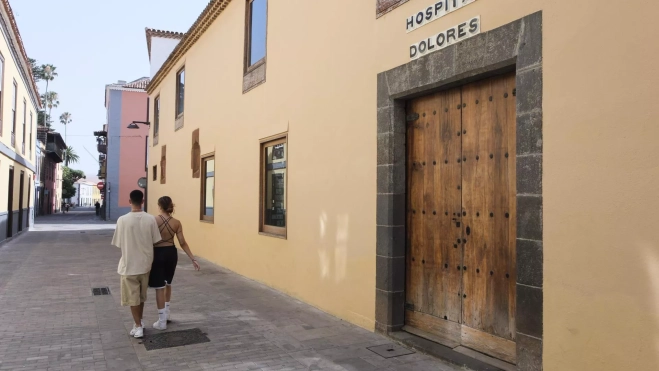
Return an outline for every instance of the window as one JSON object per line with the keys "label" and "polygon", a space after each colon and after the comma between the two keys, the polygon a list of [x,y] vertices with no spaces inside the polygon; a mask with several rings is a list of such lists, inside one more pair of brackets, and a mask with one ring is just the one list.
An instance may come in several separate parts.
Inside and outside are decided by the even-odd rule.
{"label": "window", "polygon": [[166,168],[166,147],[167,146],[163,145],[161,151],[161,158],[160,167],[161,165],[160,174],[160,181],[161,185],[166,183],[166,178],[165,174]]}
{"label": "window", "polygon": [[160,98],[161,97],[157,96],[154,101],[154,145],[157,144],[157,140],[159,132],[159,124],[160,104]]}
{"label": "window", "polygon": [[185,68],[183,68],[176,74],[176,118],[183,114],[184,110],[185,82]]}
{"label": "window", "polygon": [[244,61],[243,93],[247,92],[266,81],[267,41],[267,9],[268,5],[267,0],[246,0],[245,46]]}
{"label": "window", "polygon": [[30,112],[30,126],[29,145],[29,149],[30,159],[32,159],[33,141],[33,112]]}
{"label": "window", "polygon": [[248,14],[247,18],[248,22],[247,33],[247,67],[251,67],[265,59],[266,55],[267,4],[267,0],[248,0]]}
{"label": "window", "polygon": [[4,103],[4,94],[3,96],[4,90],[4,59],[2,55],[0,53],[0,135],[4,134],[3,133],[3,124],[2,119],[3,115],[2,115]]}
{"label": "window", "polygon": [[201,193],[201,220],[213,222],[214,220],[214,156],[210,156],[202,159],[203,175],[201,185],[202,188]]}
{"label": "window", "polygon": [[157,180],[157,165],[154,165],[152,168],[152,180],[155,181]]}
{"label": "window", "polygon": [[22,136],[22,153],[24,156],[25,152],[26,134],[27,109],[26,101],[24,98],[23,105],[23,113]]}
{"label": "window", "polygon": [[287,163],[287,137],[286,136],[262,142],[260,151],[261,165],[260,197],[261,201],[260,210],[260,232],[279,236],[286,237],[286,201]]}
{"label": "window", "polygon": [[17,107],[17,85],[16,81],[13,82],[12,105],[12,124],[11,139],[11,143],[12,147],[15,147],[15,137],[16,129],[17,111],[16,113]]}

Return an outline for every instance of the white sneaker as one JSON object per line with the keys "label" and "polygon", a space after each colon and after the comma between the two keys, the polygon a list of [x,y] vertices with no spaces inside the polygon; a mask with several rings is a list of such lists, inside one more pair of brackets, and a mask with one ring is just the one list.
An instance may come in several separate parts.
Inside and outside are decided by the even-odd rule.
{"label": "white sneaker", "polygon": [[[134,335],[136,330],[138,327],[134,324],[133,323],[133,327],[131,331],[130,330],[130,335],[132,336]],[[140,327],[144,327],[144,323],[142,319],[141,321],[141,325],[143,325]]]}
{"label": "white sneaker", "polygon": [[153,325],[153,328],[160,330],[165,330],[167,329],[167,325],[165,321],[165,323],[161,323],[158,319]]}
{"label": "white sneaker", "polygon": [[170,310],[168,309],[166,309],[166,320],[169,321],[170,321]]}
{"label": "white sneaker", "polygon": [[135,333],[132,335],[136,338],[142,338],[143,336],[143,327],[138,327],[135,329]]}

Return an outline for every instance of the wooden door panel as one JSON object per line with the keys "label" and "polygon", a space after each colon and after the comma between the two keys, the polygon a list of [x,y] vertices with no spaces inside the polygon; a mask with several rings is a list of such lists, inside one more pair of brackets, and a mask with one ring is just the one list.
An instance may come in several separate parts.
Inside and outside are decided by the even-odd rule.
{"label": "wooden door panel", "polygon": [[415,311],[408,310],[405,312],[406,320],[406,325],[405,330],[412,332],[449,347],[454,348],[461,344],[462,327],[459,323],[442,319],[435,316],[425,314]]}
{"label": "wooden door panel", "polygon": [[463,87],[463,132],[463,161],[463,205],[464,231],[467,241],[464,254],[467,270],[463,272],[463,322],[465,326],[508,340],[515,340],[515,237],[516,233],[515,134],[515,117],[514,74],[473,83]]}
{"label": "wooden door panel", "polygon": [[501,338],[482,331],[476,330],[464,325],[461,328],[461,337],[460,341],[463,346],[473,349],[510,363],[516,363],[516,343],[513,341]]}
{"label": "wooden door panel", "polygon": [[462,102],[460,89],[456,89],[442,93],[442,104],[440,108],[444,114],[440,136],[437,140],[443,150],[441,154],[444,158],[440,170],[441,187],[435,196],[442,201],[443,212],[440,216],[439,232],[441,237],[441,249],[443,264],[440,276],[443,290],[446,294],[445,301],[445,313],[438,316],[449,321],[460,323],[462,315],[462,302],[460,297],[462,290],[462,272],[461,268],[463,259],[461,216],[461,162],[460,158],[462,150],[461,145],[461,106]]}
{"label": "wooden door panel", "polygon": [[[406,303],[414,305],[414,310],[419,310],[428,313],[429,303],[427,293],[427,284],[424,269],[422,262],[430,247],[426,237],[426,230],[421,212],[424,206],[425,178],[425,172],[422,165],[425,155],[426,128],[423,120],[417,119],[408,121],[407,129],[408,153],[407,157],[408,187],[407,199],[408,221],[407,225],[408,241],[407,247],[408,251],[407,260]],[[408,115],[420,115],[432,101],[433,96],[426,96],[410,103],[408,109]]]}
{"label": "wooden door panel", "polygon": [[457,227],[453,220],[460,209],[460,164],[453,160],[458,158],[460,153],[460,140],[457,134],[460,129],[460,114],[457,106],[460,102],[460,91],[444,92],[416,99],[408,104],[408,116],[418,114],[418,118],[409,122],[407,138],[408,150],[408,241],[406,301],[416,311],[443,319],[458,322],[461,316],[461,302],[459,296],[461,281],[460,273],[456,268],[462,261],[460,245],[455,242],[461,238],[461,229]]}
{"label": "wooden door panel", "polygon": [[477,82],[463,88],[464,107],[463,112],[463,153],[462,179],[463,193],[462,207],[465,237],[467,241],[465,245],[463,279],[464,290],[463,297],[463,321],[466,325],[476,328],[481,328],[486,324],[491,322],[491,312],[480,310],[488,307],[487,301],[488,284],[490,280],[488,267],[494,264],[487,252],[488,247],[487,236],[491,233],[488,229],[488,212],[492,198],[487,184],[490,180],[489,170],[491,163],[488,146],[491,134],[489,128],[482,123],[487,120],[488,111],[491,106],[487,99],[490,94],[490,82]]}

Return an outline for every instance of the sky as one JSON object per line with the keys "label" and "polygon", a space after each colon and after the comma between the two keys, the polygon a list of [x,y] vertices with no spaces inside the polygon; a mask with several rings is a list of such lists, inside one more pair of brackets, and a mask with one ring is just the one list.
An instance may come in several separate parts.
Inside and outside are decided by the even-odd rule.
{"label": "sky", "polygon": [[[10,0],[10,1],[28,57],[36,59],[38,64],[53,64],[58,75],[49,85],[49,91],[58,92],[60,105],[52,110],[53,128],[64,136],[64,127],[59,122],[59,115],[64,112],[71,112],[73,121],[67,128],[67,145],[71,146],[80,157],[80,162],[70,167],[81,170],[90,178],[95,178],[98,171],[98,154],[93,132],[101,130],[106,118],[106,110],[104,105],[105,85],[121,80],[130,81],[149,75],[149,62],[145,31],[146,27],[171,31],[186,32],[207,5],[209,0],[119,0],[105,1],[59,0],[55,1],[37,0]],[[40,95],[45,91],[45,82],[39,82]]]}

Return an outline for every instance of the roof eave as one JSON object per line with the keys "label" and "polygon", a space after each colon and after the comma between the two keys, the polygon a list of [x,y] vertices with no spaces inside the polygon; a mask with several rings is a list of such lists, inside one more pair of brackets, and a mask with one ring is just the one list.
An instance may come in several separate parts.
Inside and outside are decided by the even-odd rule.
{"label": "roof eave", "polygon": [[3,7],[8,16],[10,25],[15,37],[20,53],[19,59],[22,59],[19,68],[23,70],[26,75],[26,77],[30,82],[29,90],[30,88],[34,95],[34,99],[38,109],[39,110],[43,109],[42,103],[40,97],[38,88],[34,79],[25,48],[11,7],[8,0],[2,0]]}
{"label": "roof eave", "polygon": [[151,94],[164,78],[166,74],[170,72],[178,62],[189,50],[204,33],[229,4],[232,0],[211,0],[203,11],[170,54],[151,80],[146,89],[147,93]]}

